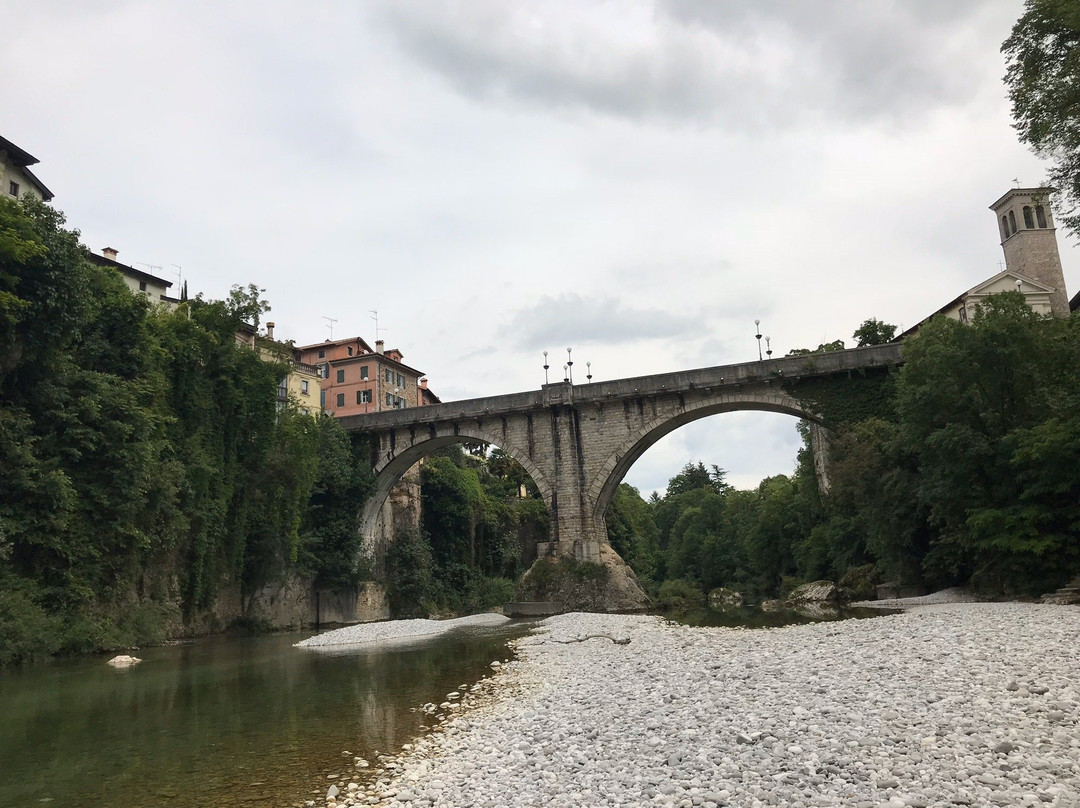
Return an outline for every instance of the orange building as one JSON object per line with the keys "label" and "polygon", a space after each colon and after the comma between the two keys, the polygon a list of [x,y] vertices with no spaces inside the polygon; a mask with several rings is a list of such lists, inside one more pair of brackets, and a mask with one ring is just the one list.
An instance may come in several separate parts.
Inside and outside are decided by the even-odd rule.
{"label": "orange building", "polygon": [[359,336],[298,347],[300,362],[318,367],[321,378],[321,403],[324,411],[335,416],[342,416],[419,406],[439,401],[427,388],[427,380],[423,378],[423,373],[403,363],[403,355],[399,349],[384,349],[383,341],[377,341],[374,350]]}

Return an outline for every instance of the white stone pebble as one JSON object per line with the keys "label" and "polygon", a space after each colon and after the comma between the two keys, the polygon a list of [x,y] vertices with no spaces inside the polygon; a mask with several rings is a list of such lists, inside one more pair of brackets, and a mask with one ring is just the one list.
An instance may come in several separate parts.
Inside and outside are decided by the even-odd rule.
{"label": "white stone pebble", "polygon": [[[1080,607],[1027,604],[957,603],[876,618],[761,630],[684,627],[649,616],[570,614],[544,620],[540,634],[517,641],[520,660],[500,667],[493,680],[494,695],[472,710],[455,714],[400,758],[376,804],[424,806],[706,806],[830,806],[936,808],[961,805],[1078,808],[1080,801]],[[628,646],[601,638],[567,644],[549,643],[593,634],[631,638]]]}

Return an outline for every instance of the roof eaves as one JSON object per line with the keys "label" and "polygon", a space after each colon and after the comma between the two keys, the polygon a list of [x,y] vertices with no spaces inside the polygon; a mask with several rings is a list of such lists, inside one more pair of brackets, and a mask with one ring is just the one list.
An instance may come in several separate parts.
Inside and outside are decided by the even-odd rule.
{"label": "roof eaves", "polygon": [[22,170],[24,174],[34,186],[42,197],[45,202],[49,202],[54,198],[54,194],[36,177],[30,169],[24,166]]}

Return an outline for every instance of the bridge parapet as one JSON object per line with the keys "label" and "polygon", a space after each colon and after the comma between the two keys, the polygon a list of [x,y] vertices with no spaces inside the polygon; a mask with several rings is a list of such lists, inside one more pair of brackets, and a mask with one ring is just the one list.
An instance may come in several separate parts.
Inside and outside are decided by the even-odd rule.
{"label": "bridge parapet", "polygon": [[573,385],[563,381],[545,385],[540,390],[448,402],[440,404],[343,417],[338,420],[348,430],[382,430],[411,425],[491,417],[531,411],[545,407],[632,397],[644,397],[698,390],[706,391],[724,387],[728,388],[766,381],[792,380],[897,365],[902,361],[899,342],[884,345],[802,355],[607,381]]}

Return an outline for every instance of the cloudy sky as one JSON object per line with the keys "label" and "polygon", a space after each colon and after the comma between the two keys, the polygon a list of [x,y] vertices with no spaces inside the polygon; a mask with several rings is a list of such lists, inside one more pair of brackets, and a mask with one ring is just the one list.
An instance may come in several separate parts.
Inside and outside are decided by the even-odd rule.
{"label": "cloudy sky", "polygon": [[[8,0],[0,60],[1,134],[41,159],[36,170],[91,250],[115,246],[121,260],[174,280],[180,272],[193,292],[221,298],[233,284],[255,283],[266,290],[279,336],[305,345],[335,335],[375,339],[373,309],[383,334],[446,400],[531,389],[543,383],[542,350],[551,351],[556,378],[571,345],[578,381],[588,360],[598,380],[756,359],[755,317],[777,352],[849,337],[867,316],[907,327],[998,270],[1002,255],[990,204],[1014,182],[1037,184],[1045,168],[1017,142],[1009,118],[999,47],[1021,10],[1022,0],[874,0],[870,2],[653,0],[479,0],[434,2],[114,2],[110,0]],[[720,465],[740,487],[793,469],[798,442],[793,418],[744,412],[705,419],[675,432],[643,457],[626,478],[645,492],[661,487],[688,460]],[[1080,286],[1078,253],[1062,232],[1060,242],[1070,294]]]}

